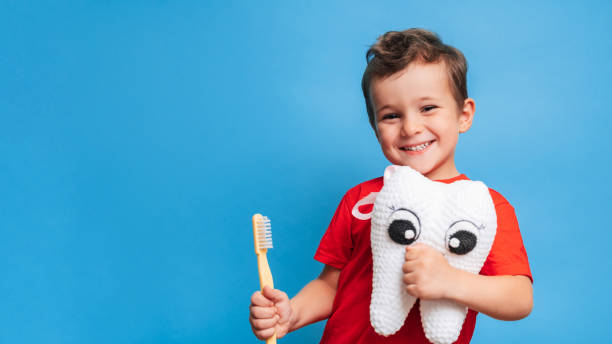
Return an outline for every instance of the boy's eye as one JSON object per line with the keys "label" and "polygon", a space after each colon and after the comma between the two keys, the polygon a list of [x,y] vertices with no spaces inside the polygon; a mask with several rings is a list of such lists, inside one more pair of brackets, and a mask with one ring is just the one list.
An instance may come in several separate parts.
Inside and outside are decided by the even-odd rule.
{"label": "boy's eye", "polygon": [[422,108],[422,110],[423,112],[427,112],[432,110],[438,107],[434,105],[429,105]]}
{"label": "boy's eye", "polygon": [[390,113],[392,114],[386,114],[381,117],[382,120],[391,119],[399,118],[399,115],[394,113]]}

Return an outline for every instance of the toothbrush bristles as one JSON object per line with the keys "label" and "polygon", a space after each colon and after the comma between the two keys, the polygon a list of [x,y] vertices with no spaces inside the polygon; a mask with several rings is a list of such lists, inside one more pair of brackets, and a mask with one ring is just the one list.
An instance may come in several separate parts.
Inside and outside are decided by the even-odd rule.
{"label": "toothbrush bristles", "polygon": [[266,249],[273,248],[272,239],[271,226],[270,221],[267,216],[262,216],[263,220],[257,221],[257,226],[258,244],[260,249]]}

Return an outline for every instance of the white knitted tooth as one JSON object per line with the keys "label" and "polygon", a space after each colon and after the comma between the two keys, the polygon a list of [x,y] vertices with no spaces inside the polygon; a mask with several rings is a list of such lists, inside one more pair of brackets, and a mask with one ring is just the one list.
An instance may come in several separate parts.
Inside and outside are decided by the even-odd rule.
{"label": "white knitted tooth", "polygon": [[402,327],[404,321],[415,302],[416,298],[405,292],[405,286],[402,280],[402,276],[397,274],[391,267],[400,265],[400,270],[405,254],[403,250],[391,250],[387,254],[389,265],[383,263],[379,260],[374,270],[376,275],[373,279],[373,286],[372,297],[370,307],[370,320],[376,332],[382,335],[387,336],[395,333]]}
{"label": "white knitted tooth", "polygon": [[[390,166],[385,170],[384,185],[376,197],[372,213],[371,238],[373,266],[373,280],[370,313],[371,324],[377,333],[387,336],[400,329],[416,300],[405,290],[402,267],[405,257],[405,246],[418,242],[427,244],[443,254],[451,266],[473,273],[478,273],[488,255],[496,233],[496,214],[488,189],[483,183],[463,180],[448,184],[434,182],[408,167]],[[434,344],[452,343],[458,338],[467,312],[466,307],[448,300],[421,300],[420,312],[425,335]]]}
{"label": "white knitted tooth", "polygon": [[420,307],[421,319],[425,335],[432,343],[439,344],[450,344],[456,341],[459,335],[467,313],[467,308],[452,301],[444,300],[420,300]]}

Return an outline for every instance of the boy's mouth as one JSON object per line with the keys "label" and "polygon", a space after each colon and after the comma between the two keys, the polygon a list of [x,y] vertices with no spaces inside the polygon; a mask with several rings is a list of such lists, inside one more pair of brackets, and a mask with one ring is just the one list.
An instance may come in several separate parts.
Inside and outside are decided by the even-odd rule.
{"label": "boy's mouth", "polygon": [[417,152],[421,151],[425,149],[432,144],[435,140],[431,140],[417,145],[407,146],[400,147],[399,149],[403,151]]}

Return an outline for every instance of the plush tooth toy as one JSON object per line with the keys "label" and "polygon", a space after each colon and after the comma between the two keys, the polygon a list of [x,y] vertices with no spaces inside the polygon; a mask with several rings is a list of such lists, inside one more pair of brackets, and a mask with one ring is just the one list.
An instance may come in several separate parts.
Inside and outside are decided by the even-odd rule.
{"label": "plush tooth toy", "polygon": [[[371,243],[373,263],[373,287],[370,308],[370,321],[376,332],[385,336],[391,335],[400,329],[416,299],[405,290],[402,268],[405,258],[405,246],[420,242],[429,245],[442,253],[451,266],[476,274],[480,271],[488,255],[495,237],[497,224],[495,208],[486,185],[477,181],[461,180],[448,184],[431,181],[408,166],[389,166],[384,172],[384,185],[374,201],[371,224]],[[467,312],[466,307],[451,301],[443,300],[420,300],[420,313],[425,335],[432,342],[438,344],[452,343],[458,338]]]}

